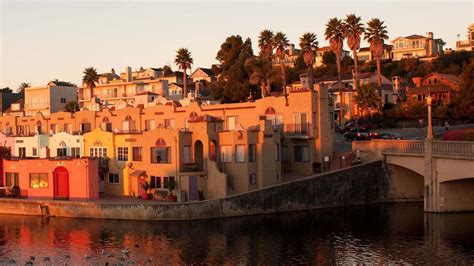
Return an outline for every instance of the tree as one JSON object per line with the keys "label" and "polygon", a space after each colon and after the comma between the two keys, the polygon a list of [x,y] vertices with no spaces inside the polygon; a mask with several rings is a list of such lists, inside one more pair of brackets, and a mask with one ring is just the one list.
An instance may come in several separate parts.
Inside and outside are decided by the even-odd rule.
{"label": "tree", "polygon": [[164,65],[162,68],[163,74],[166,75],[171,74],[173,72],[171,67],[168,65]]}
{"label": "tree", "polygon": [[83,73],[83,80],[82,78],[83,85],[84,85],[90,89],[91,93],[91,97],[93,97],[94,96],[93,89],[96,87],[95,82],[98,82],[99,78],[99,76],[95,68],[91,67],[87,68],[86,68]]}
{"label": "tree", "polygon": [[309,78],[310,86],[310,90],[314,90],[314,84],[313,86],[314,81],[313,68],[314,63],[317,49],[319,44],[317,40],[316,34],[307,32],[307,33],[302,34],[304,35],[300,38],[300,43],[299,43],[305,63],[308,69]]}
{"label": "tree", "polygon": [[332,51],[336,56],[336,62],[338,74],[338,80],[340,92],[340,99],[341,97],[340,106],[340,110],[339,123],[341,127],[343,123],[343,116],[344,112],[343,110],[344,100],[341,79],[341,56],[343,47],[344,33],[344,29],[342,21],[335,17],[330,19],[326,25],[325,37],[330,43],[330,47]]}
{"label": "tree", "polygon": [[[273,41],[274,36],[273,32],[270,30],[266,29],[262,31],[261,31],[259,35],[258,45],[259,49],[260,57],[261,59],[269,64],[273,63],[272,62],[274,43],[274,39]],[[270,80],[266,80],[266,87],[269,89],[271,85]],[[264,97],[266,92],[267,91],[262,91],[262,97]]]}
{"label": "tree", "polygon": [[384,22],[377,18],[372,18],[367,24],[365,35],[365,39],[369,42],[371,51],[376,60],[377,68],[377,80],[379,88],[379,94],[381,93],[380,88],[382,84],[381,77],[381,59],[384,53],[384,40],[388,40],[388,33],[384,24]]}
{"label": "tree", "polygon": [[276,80],[279,76],[273,67],[272,64],[265,60],[260,57],[254,57],[246,59],[245,66],[248,70],[250,74],[249,79],[249,83],[252,85],[259,85],[261,90],[262,97],[270,92],[270,87],[267,87],[267,82],[269,81],[271,82]]}
{"label": "tree", "polygon": [[379,106],[380,100],[379,96],[377,95],[376,90],[373,85],[369,83],[358,87],[354,96],[354,99],[358,107],[362,112],[360,113],[364,114],[364,111],[369,109],[370,108]]}
{"label": "tree", "polygon": [[461,119],[474,120],[474,58],[471,58],[470,63],[465,66],[464,70],[461,75],[462,85],[460,90],[458,94],[454,98],[454,110],[456,118]]}
{"label": "tree", "polygon": [[64,108],[64,111],[72,113],[76,113],[74,112],[79,111],[79,106],[77,102],[75,101],[70,101],[68,102],[67,102]]}
{"label": "tree", "polygon": [[361,37],[365,31],[363,24],[361,22],[361,17],[359,17],[354,14],[349,14],[344,21],[344,36],[347,40],[347,44],[351,50],[353,55],[354,60],[355,76],[355,80],[354,87],[357,91],[359,81],[358,72],[358,62],[357,51],[360,47]]}
{"label": "tree", "polygon": [[253,57],[253,54],[251,41],[248,37],[244,42],[240,35],[232,35],[234,36],[227,37],[217,54],[216,58],[219,62],[219,65],[213,65],[213,72],[219,75],[216,83],[211,84],[211,92],[214,97],[221,100],[223,102],[240,102],[249,98],[252,90],[257,88],[249,83],[249,72],[245,67],[245,63],[248,59]]}
{"label": "tree", "polygon": [[24,92],[25,88],[31,87],[31,84],[26,82],[22,82],[19,86],[17,90],[18,93],[22,93]]}
{"label": "tree", "polygon": [[273,44],[275,48],[275,52],[276,56],[280,61],[281,77],[283,89],[285,96],[285,100],[287,106],[288,104],[288,95],[286,85],[285,65],[286,49],[289,45],[289,42],[285,34],[281,32],[277,32],[274,37],[273,40]]}
{"label": "tree", "polygon": [[190,68],[193,63],[193,59],[191,56],[191,54],[188,49],[184,48],[181,48],[177,50],[175,59],[175,63],[183,72],[183,82],[184,98],[187,98],[187,69]]}

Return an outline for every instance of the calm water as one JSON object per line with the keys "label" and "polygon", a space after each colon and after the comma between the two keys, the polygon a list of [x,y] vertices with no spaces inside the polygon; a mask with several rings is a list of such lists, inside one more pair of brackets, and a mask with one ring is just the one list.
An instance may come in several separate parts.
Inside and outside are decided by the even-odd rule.
{"label": "calm water", "polygon": [[[55,218],[46,219],[37,217],[0,215],[0,265],[9,264],[12,258],[21,266],[34,255],[36,264],[85,264],[126,263],[162,265],[203,263],[218,264],[264,264],[268,265],[285,264],[397,263],[474,264],[474,214],[447,214],[442,215],[424,214],[421,204],[397,204],[287,214],[219,220],[183,222],[144,222]],[[125,247],[131,252],[126,256],[121,252]],[[43,259],[50,256],[50,261]]]}

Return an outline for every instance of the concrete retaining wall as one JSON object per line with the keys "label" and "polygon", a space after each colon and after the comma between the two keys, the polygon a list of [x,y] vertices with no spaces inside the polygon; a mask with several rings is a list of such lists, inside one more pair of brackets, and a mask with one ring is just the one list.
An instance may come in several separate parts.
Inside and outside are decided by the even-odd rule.
{"label": "concrete retaining wall", "polygon": [[299,180],[247,193],[240,194],[220,199],[189,203],[164,204],[149,202],[142,204],[109,203],[97,202],[45,201],[6,199],[0,199],[0,213],[31,215],[41,215],[41,205],[48,207],[50,216],[92,218],[143,220],[185,220],[219,218],[314,209],[387,202],[391,201],[388,197],[389,186],[387,177],[382,169],[382,161],[377,161],[337,171],[313,176]]}

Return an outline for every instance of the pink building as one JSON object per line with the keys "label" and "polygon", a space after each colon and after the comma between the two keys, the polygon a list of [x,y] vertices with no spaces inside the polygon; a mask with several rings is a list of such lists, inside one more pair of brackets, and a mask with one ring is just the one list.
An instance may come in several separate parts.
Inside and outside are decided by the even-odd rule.
{"label": "pink building", "polygon": [[[2,156],[0,168],[1,172],[0,187],[4,186],[9,187],[18,186],[20,189],[20,196],[32,199],[50,199],[73,200],[91,200],[99,198],[98,164],[98,160],[91,158],[69,159],[62,159],[58,160],[52,159],[8,159],[8,156]],[[2,155],[6,152],[2,151]]]}

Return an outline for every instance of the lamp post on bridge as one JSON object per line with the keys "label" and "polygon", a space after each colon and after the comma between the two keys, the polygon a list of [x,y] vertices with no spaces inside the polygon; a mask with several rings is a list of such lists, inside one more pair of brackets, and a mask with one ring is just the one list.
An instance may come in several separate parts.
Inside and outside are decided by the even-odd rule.
{"label": "lamp post on bridge", "polygon": [[428,107],[428,122],[427,135],[427,139],[428,139],[432,140],[433,138],[432,118],[432,116],[431,111],[432,111],[431,107],[432,103],[432,99],[430,94],[432,93],[428,92],[428,96],[426,99]]}

